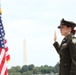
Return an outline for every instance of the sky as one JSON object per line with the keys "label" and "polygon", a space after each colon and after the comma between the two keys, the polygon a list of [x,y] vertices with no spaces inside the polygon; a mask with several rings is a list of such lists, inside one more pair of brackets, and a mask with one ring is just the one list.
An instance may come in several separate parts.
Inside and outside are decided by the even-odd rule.
{"label": "sky", "polygon": [[56,51],[54,47],[53,46],[53,41],[54,31],[56,31],[57,35],[57,41],[60,43],[63,38],[60,34],[59,30],[57,28],[58,25],[59,27],[60,21],[63,18],[70,21],[76,22],[76,0],[58,0],[1,0],[2,16],[2,20],[5,30],[6,34],[7,42],[9,49],[10,56],[11,58],[9,64],[8,62],[8,66],[9,68],[13,66],[23,66],[23,42],[25,39],[26,43],[27,61],[27,65],[32,64],[34,64],[36,66],[47,65],[51,66],[55,66],[58,61],[59,63],[59,56]]}

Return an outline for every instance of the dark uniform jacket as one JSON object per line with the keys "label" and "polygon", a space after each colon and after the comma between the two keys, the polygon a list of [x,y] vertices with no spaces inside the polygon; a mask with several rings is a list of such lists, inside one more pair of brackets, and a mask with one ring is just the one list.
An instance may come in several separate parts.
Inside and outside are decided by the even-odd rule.
{"label": "dark uniform jacket", "polygon": [[59,67],[60,65],[59,70],[59,75],[76,75],[76,38],[71,34],[69,34],[69,35],[65,37],[62,41],[61,45],[58,44],[58,42],[56,42],[53,44],[60,57],[60,63]]}

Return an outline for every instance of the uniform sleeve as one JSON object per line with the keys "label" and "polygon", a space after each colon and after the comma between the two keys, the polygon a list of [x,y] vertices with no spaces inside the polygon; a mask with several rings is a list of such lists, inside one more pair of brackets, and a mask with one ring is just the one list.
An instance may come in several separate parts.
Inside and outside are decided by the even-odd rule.
{"label": "uniform sleeve", "polygon": [[70,54],[72,61],[73,66],[76,66],[76,42],[75,44],[72,40],[72,38],[69,43]]}
{"label": "uniform sleeve", "polygon": [[55,48],[58,54],[59,54],[60,46],[59,48],[59,43],[57,42],[56,41],[53,45]]}

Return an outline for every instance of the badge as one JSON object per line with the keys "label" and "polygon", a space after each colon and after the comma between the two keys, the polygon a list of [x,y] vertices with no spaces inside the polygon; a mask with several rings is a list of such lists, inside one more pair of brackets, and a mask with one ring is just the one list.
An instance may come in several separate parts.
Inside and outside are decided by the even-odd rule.
{"label": "badge", "polygon": [[75,45],[76,43],[76,38],[72,38],[72,41]]}
{"label": "badge", "polygon": [[63,43],[65,44],[62,44],[62,46],[67,46],[67,43]]}

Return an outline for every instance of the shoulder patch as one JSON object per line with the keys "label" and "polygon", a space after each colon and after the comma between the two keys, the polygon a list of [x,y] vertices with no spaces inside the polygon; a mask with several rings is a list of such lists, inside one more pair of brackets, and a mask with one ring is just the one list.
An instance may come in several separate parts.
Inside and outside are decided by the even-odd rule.
{"label": "shoulder patch", "polygon": [[72,40],[73,43],[76,44],[76,37],[73,37]]}

